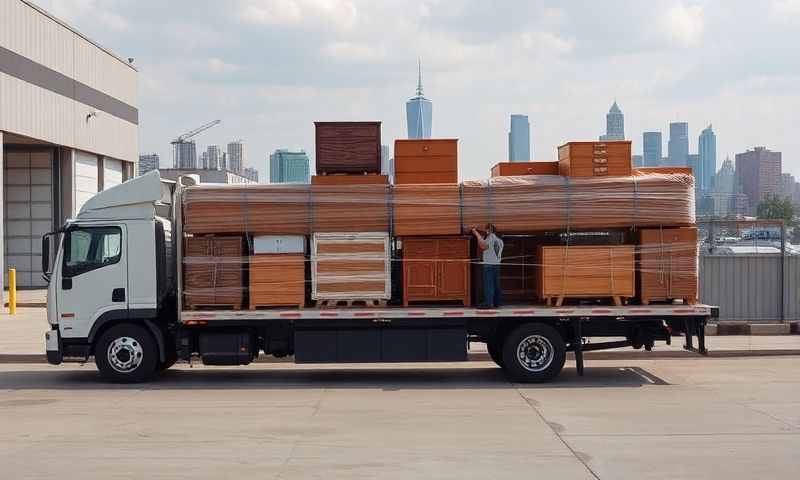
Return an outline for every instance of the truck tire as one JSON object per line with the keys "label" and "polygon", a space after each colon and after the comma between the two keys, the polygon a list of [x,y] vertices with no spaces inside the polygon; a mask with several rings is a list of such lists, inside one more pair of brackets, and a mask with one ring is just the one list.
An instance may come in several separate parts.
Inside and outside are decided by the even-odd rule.
{"label": "truck tire", "polygon": [[492,339],[486,343],[488,353],[490,357],[499,367],[503,368],[504,363],[503,360],[502,346],[503,346],[501,339]]}
{"label": "truck tire", "polygon": [[94,352],[96,366],[103,377],[113,382],[120,383],[135,383],[148,380],[155,372],[158,365],[158,351],[155,340],[145,327],[133,324],[124,323],[112,327],[105,331],[96,342]]}
{"label": "truck tire", "polygon": [[550,381],[558,375],[564,366],[566,355],[566,345],[560,334],[551,326],[540,323],[528,323],[519,326],[506,337],[503,347],[503,357],[504,369],[512,381],[527,383],[540,383]]}

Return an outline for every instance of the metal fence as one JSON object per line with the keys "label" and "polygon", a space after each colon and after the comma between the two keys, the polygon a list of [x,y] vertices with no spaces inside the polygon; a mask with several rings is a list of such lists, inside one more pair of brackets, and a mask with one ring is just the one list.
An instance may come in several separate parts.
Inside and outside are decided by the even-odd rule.
{"label": "metal fence", "polygon": [[762,322],[780,322],[800,319],[800,255],[786,239],[786,229],[781,222],[769,221],[713,221],[698,221],[700,233],[699,284],[701,302],[720,307],[720,320],[732,320]]}

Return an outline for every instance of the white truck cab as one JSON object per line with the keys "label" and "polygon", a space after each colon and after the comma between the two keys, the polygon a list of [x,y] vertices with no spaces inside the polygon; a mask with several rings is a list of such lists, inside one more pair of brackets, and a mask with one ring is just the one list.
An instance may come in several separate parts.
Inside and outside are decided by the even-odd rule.
{"label": "white truck cab", "polygon": [[[84,361],[94,354],[102,371],[104,362],[119,374],[137,367],[144,357],[143,348],[157,347],[161,362],[167,357],[163,341],[168,333],[158,318],[165,306],[170,287],[170,282],[165,231],[169,231],[169,221],[158,214],[168,214],[171,201],[170,184],[161,181],[158,172],[152,172],[98,194],[89,200],[74,219],[70,219],[59,231],[46,235],[43,240],[43,270],[48,281],[48,320],[52,329],[45,335],[48,360],[53,364],[69,358]],[[100,337],[107,334],[115,325],[129,324],[138,328],[118,329],[122,334],[105,342],[96,342]],[[156,345],[144,345],[150,342],[135,338],[136,329],[144,328],[159,340]],[[55,240],[58,245],[51,267],[50,245]],[[106,351],[101,353],[93,347],[102,344]]]}

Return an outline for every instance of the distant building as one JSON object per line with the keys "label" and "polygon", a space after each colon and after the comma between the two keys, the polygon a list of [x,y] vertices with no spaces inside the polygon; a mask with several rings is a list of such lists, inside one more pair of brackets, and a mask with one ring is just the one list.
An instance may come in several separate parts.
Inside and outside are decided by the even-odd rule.
{"label": "distant building", "polygon": [[632,165],[634,168],[638,168],[644,166],[643,163],[643,155],[632,155]]}
{"label": "distant building", "polygon": [[304,150],[295,151],[291,151],[287,149],[279,149],[270,155],[269,168],[270,166],[270,183],[309,183],[310,180],[309,159]]}
{"label": "distant building", "polygon": [[196,143],[192,140],[188,140],[173,144],[175,161],[173,167],[180,169],[195,169],[197,165]]}
{"label": "distant building", "polygon": [[606,116],[606,134],[599,137],[599,140],[606,141],[625,140],[624,127],[624,116],[615,100]]}
{"label": "distant building", "polygon": [[209,158],[207,150],[206,152],[201,152],[199,161],[200,165],[200,168],[205,169],[209,169]]}
{"label": "distant building", "polygon": [[692,169],[693,174],[695,177],[695,186],[696,190],[699,189],[698,173],[699,171],[699,154],[689,154],[687,157],[687,161],[686,166]]}
{"label": "distant building", "polygon": [[734,164],[728,156],[723,162],[721,167],[718,172],[714,175],[712,183],[712,191],[715,193],[723,193],[730,194],[734,193],[736,186],[736,182]]}
{"label": "distant building", "polygon": [[688,123],[684,122],[674,122],[669,125],[670,136],[668,142],[668,166],[679,167],[684,167],[688,166],[689,145],[688,136]]}
{"label": "distant building", "polygon": [[713,180],[716,170],[716,137],[710,124],[707,128],[702,131],[699,137],[698,150],[699,159],[698,160],[697,171],[695,174],[697,185],[700,192],[706,193],[711,191]]}
{"label": "distant building", "polygon": [[259,174],[258,170],[252,167],[246,167],[243,171],[243,176],[248,179],[252,180],[252,181],[257,183],[259,180]]}
{"label": "distant building", "polygon": [[407,125],[408,139],[422,139],[431,138],[432,130],[432,102],[424,96],[421,75],[421,61],[419,65],[418,82],[415,96],[410,99],[406,102]]}
{"label": "distant building", "polygon": [[236,173],[241,173],[243,166],[246,162],[246,152],[245,145],[241,139],[227,144],[227,169]]}
{"label": "distant building", "polygon": [[153,153],[151,154],[139,155],[138,170],[138,174],[142,175],[150,171],[160,169],[160,159],[158,153]]}
{"label": "distant building", "polygon": [[226,166],[223,157],[225,153],[220,145],[209,145],[206,151],[208,159],[208,168],[214,170],[220,169],[221,170],[226,170]]}
{"label": "distant building", "polygon": [[393,183],[394,175],[394,160],[391,155],[389,145],[381,145],[381,174],[388,176],[390,183]]}
{"label": "distant building", "polygon": [[510,129],[508,135],[508,159],[512,162],[527,162],[531,160],[530,129],[529,121],[527,115],[512,114],[510,118]]}
{"label": "distant building", "polygon": [[179,176],[188,175],[198,175],[201,183],[232,184],[246,184],[255,183],[254,181],[244,176],[230,171],[207,169],[159,169],[161,178],[172,180],[176,180]]}
{"label": "distant building", "polygon": [[762,146],[759,146],[740,154],[736,154],[735,159],[736,183],[741,188],[741,192],[747,196],[751,213],[755,211],[759,203],[769,195],[775,195],[780,193],[781,177],[781,153],[771,151]]}
{"label": "distant building", "polygon": [[660,131],[643,132],[643,166],[648,167],[657,167],[661,165],[662,157],[662,135]]}

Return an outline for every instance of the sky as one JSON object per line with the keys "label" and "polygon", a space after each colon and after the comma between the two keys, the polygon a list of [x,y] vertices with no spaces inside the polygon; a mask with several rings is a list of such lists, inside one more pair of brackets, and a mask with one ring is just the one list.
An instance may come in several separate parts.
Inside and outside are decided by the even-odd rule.
{"label": "sky", "polygon": [[246,166],[254,166],[266,179],[268,154],[278,148],[303,148],[314,158],[314,120],[382,120],[382,144],[406,136],[405,101],[415,94],[418,58],[422,60],[424,92],[433,102],[433,137],[459,139],[459,165],[461,180],[485,178],[493,164],[507,159],[507,133],[512,112],[530,116],[533,160],[555,160],[557,146],[569,140],[592,140],[605,131],[605,115],[615,98],[624,113],[626,138],[633,140],[633,153],[641,153],[642,131],[662,130],[665,156],[669,121],[689,121],[690,153],[696,153],[699,132],[711,123],[717,136],[718,167],[726,157],[760,144],[783,154],[783,170],[800,176],[800,0],[577,1],[309,0],[156,1],[152,0],[37,0],[40,5],[123,58],[132,57],[139,72],[140,152],[159,152],[163,167],[171,166],[170,139],[216,118],[223,123],[197,136],[198,149],[242,138],[248,149]]}

